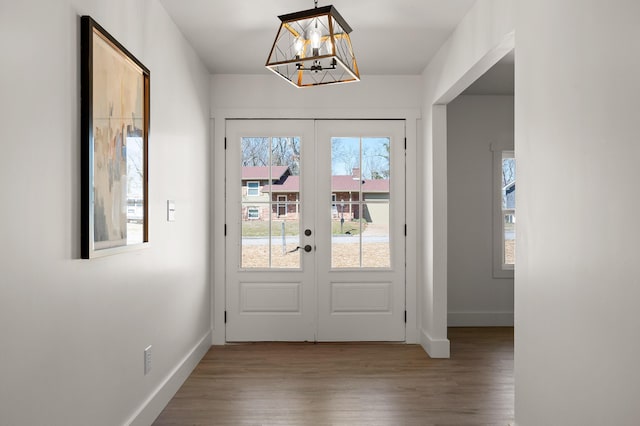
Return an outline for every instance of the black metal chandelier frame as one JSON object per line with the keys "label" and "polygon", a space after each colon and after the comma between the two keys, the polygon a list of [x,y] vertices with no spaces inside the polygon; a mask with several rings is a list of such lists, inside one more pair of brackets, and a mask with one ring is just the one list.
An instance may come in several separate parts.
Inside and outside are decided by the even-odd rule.
{"label": "black metal chandelier frame", "polygon": [[333,5],[318,7],[315,0],[316,8],[278,16],[281,24],[266,63],[266,67],[292,84],[297,87],[306,87],[360,81],[359,73],[349,34],[353,30]]}

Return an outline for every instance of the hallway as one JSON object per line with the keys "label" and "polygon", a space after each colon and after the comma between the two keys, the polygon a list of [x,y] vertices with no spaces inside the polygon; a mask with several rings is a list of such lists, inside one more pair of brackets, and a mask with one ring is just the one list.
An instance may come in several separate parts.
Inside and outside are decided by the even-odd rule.
{"label": "hallway", "polygon": [[513,421],[513,328],[450,328],[451,359],[430,359],[419,345],[365,343],[361,344],[263,343],[216,346],[210,350],[156,421],[155,425],[442,425],[507,425]]}

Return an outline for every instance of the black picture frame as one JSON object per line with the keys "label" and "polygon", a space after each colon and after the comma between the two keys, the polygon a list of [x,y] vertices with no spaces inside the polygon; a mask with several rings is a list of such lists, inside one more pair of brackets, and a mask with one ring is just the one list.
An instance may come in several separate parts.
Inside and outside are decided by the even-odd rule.
{"label": "black picture frame", "polygon": [[113,254],[144,246],[149,241],[148,222],[148,151],[150,112],[150,71],[121,44],[89,16],[81,16],[81,23],[81,256],[83,260]]}

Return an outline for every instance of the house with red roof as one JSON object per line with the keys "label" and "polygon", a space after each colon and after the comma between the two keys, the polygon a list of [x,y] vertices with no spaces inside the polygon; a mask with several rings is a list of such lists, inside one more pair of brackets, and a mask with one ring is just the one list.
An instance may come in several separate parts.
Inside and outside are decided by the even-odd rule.
{"label": "house with red roof", "polygon": [[[300,176],[292,175],[290,168],[286,166],[247,166],[242,168],[242,210],[243,220],[269,220],[269,211],[273,219],[286,220],[298,220],[299,213]],[[362,179],[360,169],[354,168],[351,175],[342,175],[332,176],[332,215],[333,219],[357,220],[362,218],[368,222],[372,222],[372,216],[388,215],[384,207],[380,209],[378,204],[371,203],[365,204],[361,202],[389,200],[389,180],[383,179]]]}

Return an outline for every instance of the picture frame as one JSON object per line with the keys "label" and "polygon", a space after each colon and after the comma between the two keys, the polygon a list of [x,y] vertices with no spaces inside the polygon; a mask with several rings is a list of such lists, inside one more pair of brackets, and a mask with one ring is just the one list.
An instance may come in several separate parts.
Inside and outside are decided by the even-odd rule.
{"label": "picture frame", "polygon": [[89,16],[81,16],[81,232],[81,258],[87,259],[114,254],[144,246],[149,242],[148,223],[148,150],[150,107],[150,71],[121,44]]}

